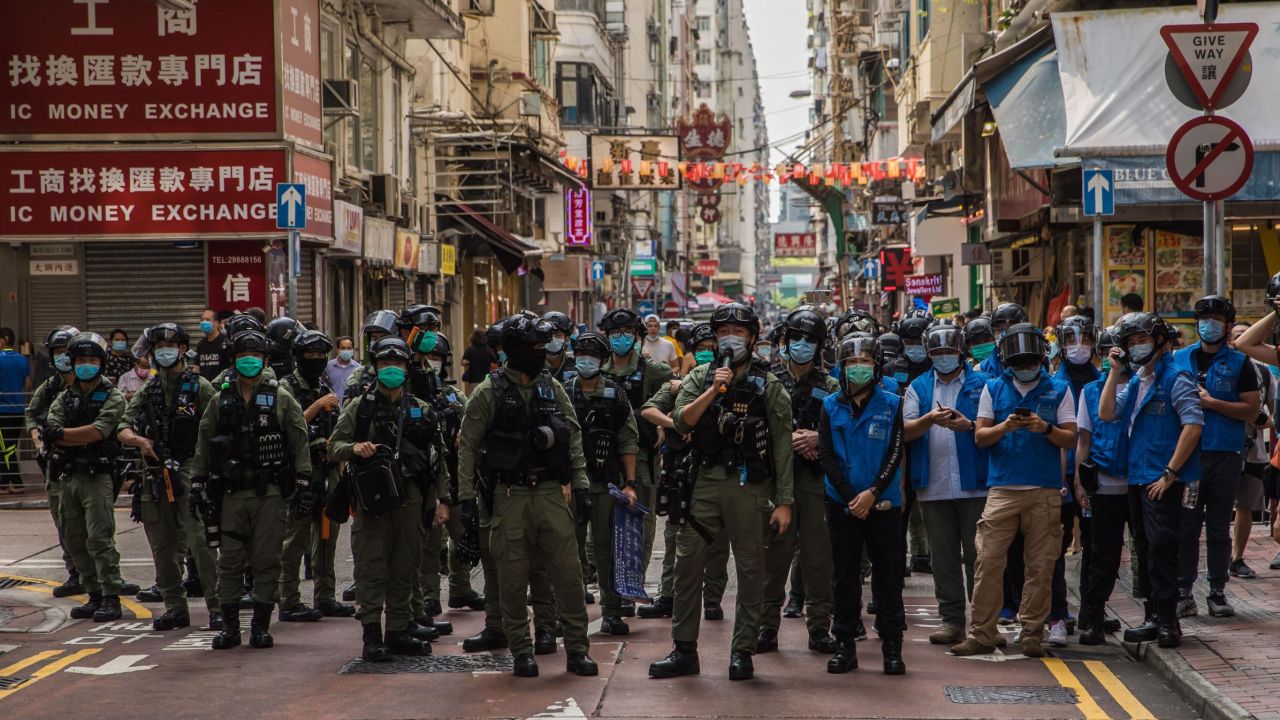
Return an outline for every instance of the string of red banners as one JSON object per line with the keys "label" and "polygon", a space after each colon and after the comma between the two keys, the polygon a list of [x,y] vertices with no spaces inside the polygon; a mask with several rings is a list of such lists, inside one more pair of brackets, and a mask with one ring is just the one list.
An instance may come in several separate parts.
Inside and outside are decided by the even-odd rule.
{"label": "string of red banners", "polygon": [[[615,162],[609,158],[602,159],[597,170],[608,175],[617,172],[623,175],[654,176],[661,180],[669,179],[674,169],[687,182],[698,183],[710,180],[743,186],[750,181],[787,183],[793,181],[803,181],[810,185],[846,186],[897,179],[921,182],[925,179],[925,165],[922,159],[897,157],[888,160],[856,163],[783,163],[771,168],[758,163],[710,162],[695,162],[683,161],[676,163],[660,160],[634,162],[628,159]],[[588,159],[573,156],[563,149],[560,154],[563,165],[584,179],[590,179],[591,169]]]}

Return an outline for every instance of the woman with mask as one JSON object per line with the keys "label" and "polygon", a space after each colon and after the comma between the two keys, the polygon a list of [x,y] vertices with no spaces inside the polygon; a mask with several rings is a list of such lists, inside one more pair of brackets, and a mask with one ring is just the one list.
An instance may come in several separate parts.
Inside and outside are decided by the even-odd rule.
{"label": "woman with mask", "polygon": [[135,360],[134,367],[129,371],[122,374],[116,384],[118,389],[124,394],[126,402],[132,398],[151,376],[151,370],[149,362],[146,356]]}
{"label": "woman with mask", "polygon": [[835,653],[826,666],[829,673],[842,674],[858,667],[854,638],[861,624],[861,558],[865,547],[872,563],[872,586],[877,602],[876,627],[882,641],[883,673],[898,676],[907,671],[902,656],[902,637],[905,619],[902,595],[903,550],[900,472],[905,452],[901,397],[879,383],[878,340],[859,332],[841,341],[839,350],[840,390],[824,398],[819,430],[818,455],[825,471],[825,509],[833,560]]}
{"label": "woman with mask", "polygon": [[106,364],[102,374],[107,379],[114,384],[118,382],[120,377],[133,370],[136,361],[130,351],[130,346],[128,334],[125,330],[118,328],[111,333]]}

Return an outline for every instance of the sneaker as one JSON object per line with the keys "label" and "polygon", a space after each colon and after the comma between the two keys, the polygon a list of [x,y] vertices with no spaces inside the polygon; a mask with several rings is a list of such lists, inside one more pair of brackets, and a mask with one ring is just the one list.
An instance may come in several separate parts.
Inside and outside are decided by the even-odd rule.
{"label": "sneaker", "polygon": [[1211,592],[1207,597],[1207,605],[1210,616],[1215,617],[1230,617],[1235,615],[1234,609],[1226,599],[1224,591],[1220,589]]}
{"label": "sneaker", "polygon": [[968,638],[962,643],[951,647],[949,650],[955,656],[962,657],[991,654],[995,652],[995,647],[984,645],[974,638]]}
{"label": "sneaker", "polygon": [[1021,649],[1024,656],[1030,658],[1042,658],[1046,655],[1040,639],[1028,636],[1023,639]]}
{"label": "sneaker", "polygon": [[1067,647],[1067,629],[1066,622],[1062,620],[1051,622],[1049,629],[1047,643],[1050,647],[1063,648]]}
{"label": "sneaker", "polygon": [[1196,600],[1192,595],[1179,596],[1176,608],[1176,614],[1178,618],[1183,618],[1192,617],[1198,615],[1198,610]]}
{"label": "sneaker", "polygon": [[1019,629],[1015,635],[1013,639],[1013,644],[1021,644],[1023,639],[1023,630]]}
{"label": "sneaker", "polygon": [[1008,608],[1003,608],[1000,612],[998,624],[1004,626],[1013,625],[1016,621],[1016,612]]}
{"label": "sneaker", "polygon": [[1228,568],[1229,574],[1235,577],[1245,579],[1254,579],[1258,576],[1245,562],[1242,558],[1233,560]]}

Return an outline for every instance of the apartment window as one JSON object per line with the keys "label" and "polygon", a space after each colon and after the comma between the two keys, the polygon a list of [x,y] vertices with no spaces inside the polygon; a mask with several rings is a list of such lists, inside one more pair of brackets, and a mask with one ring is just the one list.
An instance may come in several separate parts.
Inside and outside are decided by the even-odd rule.
{"label": "apartment window", "polygon": [[922,42],[929,32],[932,0],[916,0],[917,28],[918,26],[917,40]]}
{"label": "apartment window", "polygon": [[551,42],[546,37],[534,36],[531,42],[532,49],[530,73],[541,88],[548,88],[551,84],[551,70],[552,48]]}
{"label": "apartment window", "polygon": [[599,78],[592,65],[585,63],[557,63],[557,98],[561,107],[561,123],[567,125],[587,125],[610,126],[615,125],[616,104],[612,94],[607,85]]}
{"label": "apartment window", "polygon": [[[346,119],[346,144],[345,161],[348,166],[356,167],[360,166],[360,127],[364,108],[368,106],[368,100],[363,96],[364,88],[358,86],[359,106],[362,114]],[[344,57],[345,75],[348,79],[359,80],[360,72],[359,51],[353,44],[344,45]]]}
{"label": "apartment window", "polygon": [[711,89],[709,83],[700,79],[696,81],[696,93],[698,98],[703,99],[708,99],[711,95]]}
{"label": "apartment window", "polygon": [[559,11],[582,11],[594,13],[603,24],[606,20],[606,5],[605,0],[556,0],[556,9]]}
{"label": "apartment window", "polygon": [[697,49],[696,63],[700,65],[709,65],[712,61],[712,51],[709,49]]}
{"label": "apartment window", "polygon": [[710,16],[698,16],[696,20],[696,29],[698,33],[709,33],[711,30],[711,20]]}
{"label": "apartment window", "polygon": [[739,97],[743,97],[744,93],[743,89],[740,85],[737,89],[737,92]]}
{"label": "apartment window", "polygon": [[379,84],[379,75],[374,66],[372,59],[363,56],[360,61],[358,78],[360,101],[360,114],[358,128],[358,136],[359,150],[358,155],[360,168],[372,174],[378,171],[379,132],[378,123],[378,108],[380,101]]}

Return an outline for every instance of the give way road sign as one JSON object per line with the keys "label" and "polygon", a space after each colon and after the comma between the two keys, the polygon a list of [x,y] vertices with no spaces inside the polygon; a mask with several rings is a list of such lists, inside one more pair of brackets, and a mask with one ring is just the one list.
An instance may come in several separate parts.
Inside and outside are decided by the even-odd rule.
{"label": "give way road sign", "polygon": [[1171,25],[1162,27],[1160,32],[1174,59],[1204,109],[1215,109],[1260,29],[1256,23],[1222,23],[1209,25]]}
{"label": "give way road sign", "polygon": [[1187,122],[1174,133],[1166,153],[1167,168],[1171,181],[1185,194],[1200,201],[1215,201],[1224,199],[1236,193],[1249,179],[1253,163],[1253,147],[1243,128],[1235,122],[1220,116],[1203,116]]}
{"label": "give way road sign", "polygon": [[635,296],[640,297],[648,297],[652,292],[656,283],[656,277],[643,277],[633,276],[631,279],[632,288]]}

